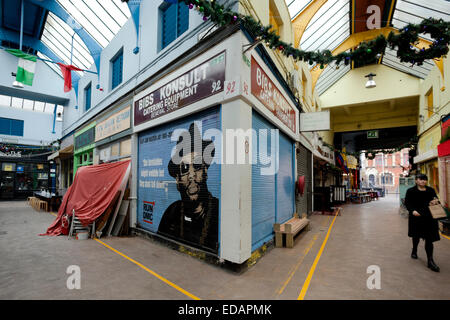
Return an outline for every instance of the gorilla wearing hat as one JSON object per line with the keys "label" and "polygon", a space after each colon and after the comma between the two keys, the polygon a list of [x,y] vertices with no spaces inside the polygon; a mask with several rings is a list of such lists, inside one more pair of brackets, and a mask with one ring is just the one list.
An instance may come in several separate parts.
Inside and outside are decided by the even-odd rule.
{"label": "gorilla wearing hat", "polygon": [[196,124],[192,122],[188,133],[180,135],[178,139],[175,152],[168,164],[168,172],[176,180],[177,188],[181,196],[181,200],[177,200],[168,207],[164,213],[158,229],[159,234],[173,238],[194,246],[199,246],[203,248],[216,253],[218,249],[218,212],[219,202],[217,198],[212,196],[207,187],[207,172],[215,152],[215,147],[213,141],[209,140],[203,140]]}

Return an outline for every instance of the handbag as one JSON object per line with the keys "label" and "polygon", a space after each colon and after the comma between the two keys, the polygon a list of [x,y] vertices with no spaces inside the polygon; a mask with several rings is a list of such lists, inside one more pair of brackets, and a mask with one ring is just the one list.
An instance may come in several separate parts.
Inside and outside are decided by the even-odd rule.
{"label": "handbag", "polygon": [[438,204],[429,206],[430,211],[433,218],[436,219],[446,218],[447,216],[446,212],[443,207],[439,202]]}

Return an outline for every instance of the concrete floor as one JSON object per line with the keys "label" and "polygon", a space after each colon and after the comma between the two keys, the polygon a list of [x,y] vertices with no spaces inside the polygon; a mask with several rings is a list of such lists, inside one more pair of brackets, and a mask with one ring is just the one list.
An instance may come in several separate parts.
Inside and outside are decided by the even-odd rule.
{"label": "concrete floor", "polygon": [[[315,215],[311,217],[311,231],[299,234],[293,249],[275,248],[266,253],[253,267],[240,275],[171,249],[158,242],[139,237],[99,239],[117,251],[110,249],[95,240],[69,240],[65,237],[42,237],[37,235],[44,232],[55,218],[48,213],[35,211],[24,202],[0,202],[0,299],[190,299],[195,296],[201,299],[297,299],[326,236],[334,217]],[[411,244],[407,234],[407,220],[398,214],[398,199],[392,195],[370,203],[345,205],[341,216],[336,218],[321,256],[306,292],[305,299],[450,299],[450,239],[441,237],[441,241],[435,243],[435,260],[442,270],[439,274],[426,268],[426,257],[422,241],[419,248],[419,260],[412,260],[410,256]],[[81,271],[81,289],[68,290],[66,283],[69,276],[66,272],[69,265],[78,265]],[[370,275],[366,269],[373,265],[378,266],[381,273],[381,289],[368,290],[366,282]],[[135,263],[122,256],[119,252],[133,259]]]}

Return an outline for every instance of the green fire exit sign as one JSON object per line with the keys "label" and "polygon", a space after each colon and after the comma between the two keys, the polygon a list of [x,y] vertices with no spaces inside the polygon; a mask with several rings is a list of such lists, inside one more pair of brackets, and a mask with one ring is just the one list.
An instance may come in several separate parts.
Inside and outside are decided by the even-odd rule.
{"label": "green fire exit sign", "polygon": [[367,138],[370,139],[378,138],[378,130],[374,130],[370,131],[367,131]]}

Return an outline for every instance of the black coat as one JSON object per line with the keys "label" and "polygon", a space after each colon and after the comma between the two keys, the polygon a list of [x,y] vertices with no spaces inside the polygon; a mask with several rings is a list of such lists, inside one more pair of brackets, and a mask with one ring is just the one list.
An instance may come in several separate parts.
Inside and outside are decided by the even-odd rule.
{"label": "black coat", "polygon": [[[440,240],[438,225],[438,221],[433,218],[429,209],[429,202],[435,198],[436,194],[433,188],[427,186],[425,191],[420,191],[417,186],[415,186],[407,190],[405,201],[406,208],[409,212],[408,231],[408,237],[418,237],[432,242]],[[422,216],[414,216],[412,213],[415,209]]]}
{"label": "black coat", "polygon": [[188,244],[197,247],[216,253],[218,252],[218,224],[219,200],[208,193],[207,197],[204,202],[205,210],[204,216],[199,216],[188,209],[190,205],[187,205],[181,200],[176,201],[169,206],[164,213],[158,228],[158,233],[163,235]]}

